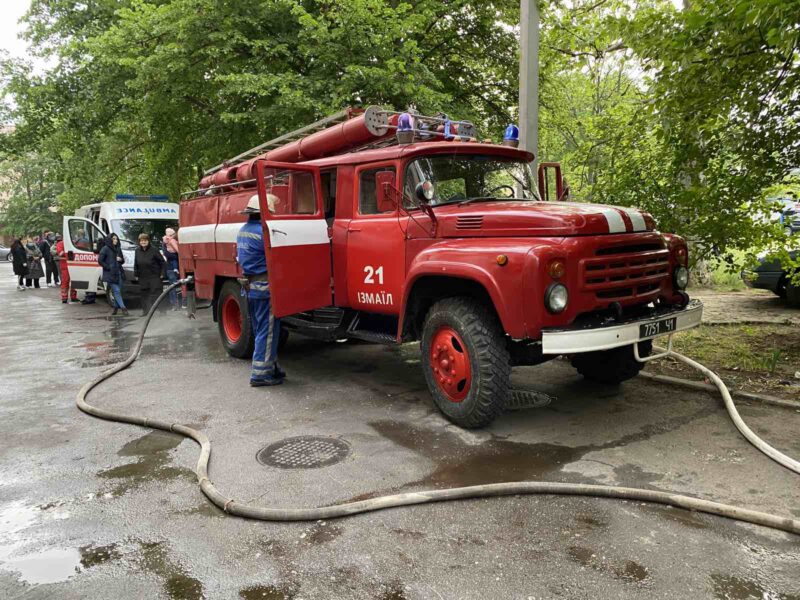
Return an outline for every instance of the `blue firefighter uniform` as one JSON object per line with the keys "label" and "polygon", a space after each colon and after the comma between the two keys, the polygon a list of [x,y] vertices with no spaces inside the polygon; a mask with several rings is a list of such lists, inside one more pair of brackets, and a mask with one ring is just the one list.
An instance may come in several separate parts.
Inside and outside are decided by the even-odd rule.
{"label": "blue firefighter uniform", "polygon": [[250,283],[247,294],[248,300],[249,316],[255,340],[250,382],[251,386],[274,385],[282,383],[284,374],[277,365],[277,352],[280,329],[280,320],[274,318],[271,308],[269,283],[267,279],[267,269],[262,228],[258,214],[251,214],[248,220],[238,233],[237,240],[237,260]]}

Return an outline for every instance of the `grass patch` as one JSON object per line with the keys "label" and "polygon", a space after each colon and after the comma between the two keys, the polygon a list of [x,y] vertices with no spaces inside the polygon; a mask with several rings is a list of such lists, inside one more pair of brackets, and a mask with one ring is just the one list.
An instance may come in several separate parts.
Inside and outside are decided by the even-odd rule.
{"label": "grass patch", "polygon": [[[795,373],[800,370],[800,328],[789,325],[755,325],[738,324],[734,325],[703,325],[698,328],[676,334],[673,341],[675,350],[702,363],[720,375],[731,388],[755,392],[762,392],[793,399],[800,400],[800,379],[795,378]],[[647,371],[697,380],[699,374],[677,361],[670,359],[650,362]]]}

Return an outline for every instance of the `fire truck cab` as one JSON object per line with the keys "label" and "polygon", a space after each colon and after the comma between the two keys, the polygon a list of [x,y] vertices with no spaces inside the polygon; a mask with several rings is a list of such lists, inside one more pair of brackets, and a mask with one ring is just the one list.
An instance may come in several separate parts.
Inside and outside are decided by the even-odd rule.
{"label": "fire truck cab", "polygon": [[[652,218],[638,209],[566,202],[558,165],[544,164],[536,177],[530,168],[534,155],[509,145],[475,141],[472,124],[371,108],[316,126],[316,132],[268,143],[214,170],[181,204],[179,237],[182,275],[193,275],[196,296],[212,301],[223,344],[231,355],[244,358],[252,353],[253,338],[238,280],[235,238],[244,220],[240,212],[254,193],[259,196],[274,316],[281,318],[283,329],[327,340],[354,338],[386,344],[420,341],[422,369],[435,403],[450,420],[464,427],[486,426],[502,411],[510,394],[510,369],[567,354],[584,378],[615,384],[637,375],[657,336],[697,326],[703,309],[684,292],[688,280],[686,243],[678,236],[659,233]],[[555,170],[558,200],[546,201],[548,170]]]}

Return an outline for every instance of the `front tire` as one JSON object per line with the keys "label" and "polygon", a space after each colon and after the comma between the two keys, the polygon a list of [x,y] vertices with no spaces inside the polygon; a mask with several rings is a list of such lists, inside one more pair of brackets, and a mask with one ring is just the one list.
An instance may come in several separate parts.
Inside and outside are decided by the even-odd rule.
{"label": "front tire", "polygon": [[510,359],[502,329],[495,315],[484,306],[471,298],[457,297],[441,300],[433,305],[426,316],[423,328],[421,348],[423,370],[430,391],[437,406],[450,421],[464,428],[476,428],[488,425],[503,411],[510,391]]}
{"label": "front tire", "polygon": [[228,281],[222,286],[216,307],[218,328],[223,346],[230,356],[243,359],[252,357],[254,346],[254,339],[248,314],[247,301],[246,297],[241,295],[242,289],[237,281]]}
{"label": "front tire", "polygon": [[[605,384],[618,384],[637,376],[645,364],[637,361],[634,355],[632,346],[623,346],[607,350],[576,354],[571,359],[572,364],[580,374],[589,380]],[[650,355],[652,351],[652,340],[639,342],[639,357],[645,357]]]}

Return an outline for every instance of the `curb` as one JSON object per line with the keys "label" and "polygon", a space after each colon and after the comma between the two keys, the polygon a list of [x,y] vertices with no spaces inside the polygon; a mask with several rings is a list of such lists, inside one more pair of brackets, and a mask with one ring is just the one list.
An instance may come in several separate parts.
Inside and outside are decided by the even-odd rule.
{"label": "curb", "polygon": [[[683,379],[665,375],[661,375],[644,372],[640,372],[638,376],[662,383],[690,388],[698,390],[716,392],[717,388],[711,384]],[[786,400],[772,396],[740,391],[731,391],[732,395],[736,397],[791,409],[800,410],[800,402]]]}

